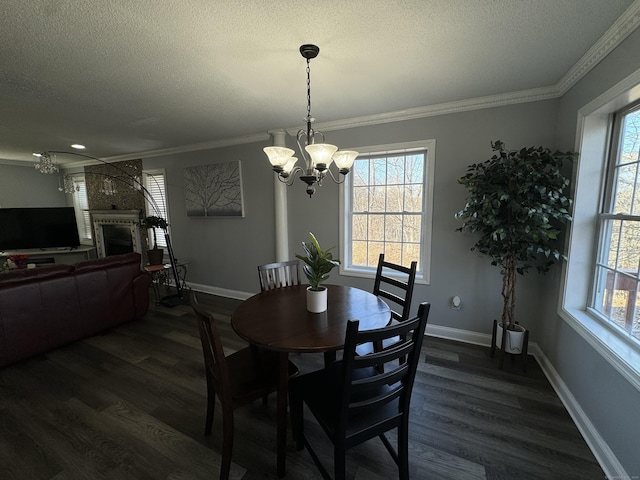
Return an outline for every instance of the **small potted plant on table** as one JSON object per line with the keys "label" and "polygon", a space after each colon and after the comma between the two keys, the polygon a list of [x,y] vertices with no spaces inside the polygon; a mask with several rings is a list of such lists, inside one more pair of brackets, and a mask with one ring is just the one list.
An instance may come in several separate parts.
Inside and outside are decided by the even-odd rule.
{"label": "small potted plant on table", "polygon": [[163,218],[158,216],[147,216],[140,221],[139,224],[141,228],[152,229],[153,235],[153,248],[147,251],[149,264],[154,265],[158,265],[162,264],[164,251],[157,246],[157,240],[155,228],[159,228],[166,232],[168,225],[167,221]]}
{"label": "small potted plant on table", "polygon": [[310,232],[311,243],[302,242],[303,248],[307,256],[297,255],[295,256],[304,262],[303,270],[310,284],[307,290],[307,310],[313,313],[320,313],[326,311],[327,307],[327,288],[320,284],[328,279],[330,271],[335,267],[339,266],[341,260],[333,259],[331,251],[334,247],[329,248],[325,251],[322,250],[315,236]]}

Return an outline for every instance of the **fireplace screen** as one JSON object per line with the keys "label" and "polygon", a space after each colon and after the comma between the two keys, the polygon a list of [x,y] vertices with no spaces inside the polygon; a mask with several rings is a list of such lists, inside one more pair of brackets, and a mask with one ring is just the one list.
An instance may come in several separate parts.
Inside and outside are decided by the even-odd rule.
{"label": "fireplace screen", "polygon": [[102,226],[105,251],[105,256],[109,256],[133,252],[133,242],[130,228],[122,225],[113,225],[107,224]]}
{"label": "fireplace screen", "polygon": [[92,221],[94,228],[95,238],[98,257],[104,257],[124,253],[132,252],[142,253],[141,242],[141,234],[139,225],[140,219],[140,210],[119,210],[95,211],[90,212],[92,217]]}

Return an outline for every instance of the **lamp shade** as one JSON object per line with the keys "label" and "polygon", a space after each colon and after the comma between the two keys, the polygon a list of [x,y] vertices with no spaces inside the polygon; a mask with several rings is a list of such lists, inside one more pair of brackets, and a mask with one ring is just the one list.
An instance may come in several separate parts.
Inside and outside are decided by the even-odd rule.
{"label": "lamp shade", "polygon": [[333,156],[333,158],[337,167],[342,170],[343,169],[349,170],[352,166],[355,160],[359,153],[357,151],[347,150],[342,150],[336,152]]}
{"label": "lamp shade", "polygon": [[319,144],[311,144],[306,146],[305,149],[309,154],[311,158],[312,163],[315,168],[325,169],[328,168],[333,160],[333,154],[339,149],[334,145],[321,143]]}
{"label": "lamp shade", "polygon": [[296,163],[298,159],[297,157],[289,157],[289,158],[286,164],[282,166],[283,170],[283,173],[288,174],[290,173]]}
{"label": "lamp shade", "polygon": [[270,146],[262,148],[267,156],[272,166],[277,167],[283,167],[289,160],[294,154],[294,150],[285,147]]}

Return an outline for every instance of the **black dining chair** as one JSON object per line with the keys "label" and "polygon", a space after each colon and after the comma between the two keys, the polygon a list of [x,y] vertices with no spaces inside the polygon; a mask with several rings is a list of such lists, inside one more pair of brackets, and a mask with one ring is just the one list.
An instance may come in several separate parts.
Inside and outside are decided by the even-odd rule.
{"label": "black dining chair", "polygon": [[277,288],[301,284],[301,276],[300,261],[296,259],[287,261],[260,265],[257,267],[260,283],[261,291],[265,291]]}
{"label": "black dining chair", "polygon": [[[410,316],[410,311],[417,269],[417,261],[412,261],[409,267],[386,261],[384,253],[380,253],[379,259],[372,293],[383,299],[389,306],[391,310],[391,316],[390,323],[406,321]],[[390,342],[388,340],[385,345],[368,343],[359,346],[356,352],[360,355],[364,355],[373,351],[378,351],[386,346]]]}
{"label": "black dining chair", "polygon": [[390,304],[392,319],[399,322],[407,320],[410,315],[411,303],[417,270],[417,261],[412,261],[409,267],[386,261],[384,253],[380,253],[379,259],[372,293],[380,297]]}
{"label": "black dining chair", "polygon": [[[220,475],[220,480],[227,480],[229,476],[233,446],[234,432],[234,410],[276,391],[279,377],[278,356],[276,352],[245,348],[225,357],[220,337],[213,316],[199,305],[196,295],[191,293],[190,302],[198,321],[198,326],[204,357],[207,392],[207,407],[205,425],[205,435],[210,435],[212,428],[216,397],[220,400],[222,411],[222,457]],[[289,366],[290,377],[298,374],[298,368],[290,361]]]}
{"label": "black dining chair", "polygon": [[[346,450],[375,437],[379,437],[398,466],[400,480],[409,480],[409,466],[408,433],[411,395],[430,307],[428,302],[420,304],[417,317],[376,330],[358,331],[358,320],[350,320],[347,327],[343,359],[322,370],[292,378],[289,385],[291,419],[293,432],[298,451],[306,447],[324,478],[331,479],[329,473],[321,463],[305,435],[303,412],[306,405],[333,444],[334,450],[334,480],[344,480],[346,473]],[[360,356],[356,354],[356,344],[364,342],[382,341],[395,337],[398,341],[382,351]],[[397,451],[391,444],[384,433],[397,428]],[[385,365],[385,373],[379,373],[376,367],[381,364]],[[407,357],[403,363],[401,357]]]}

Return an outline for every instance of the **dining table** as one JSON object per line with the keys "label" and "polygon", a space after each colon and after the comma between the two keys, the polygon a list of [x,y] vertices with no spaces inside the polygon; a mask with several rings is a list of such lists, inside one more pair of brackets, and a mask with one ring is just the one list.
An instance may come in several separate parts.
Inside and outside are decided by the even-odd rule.
{"label": "dining table", "polygon": [[235,332],[250,344],[279,353],[279,372],[277,392],[277,472],[279,477],[283,477],[285,473],[287,423],[287,400],[289,375],[288,362],[290,353],[325,353],[325,358],[335,358],[335,353],[343,348],[348,319],[359,319],[359,330],[368,330],[385,327],[391,319],[390,307],[381,299],[371,293],[354,287],[325,284],[328,293],[327,310],[321,313],[312,313],[307,311],[306,302],[306,292],[308,285],[297,285],[278,288],[261,292],[247,299],[236,308],[231,317],[231,325]]}

